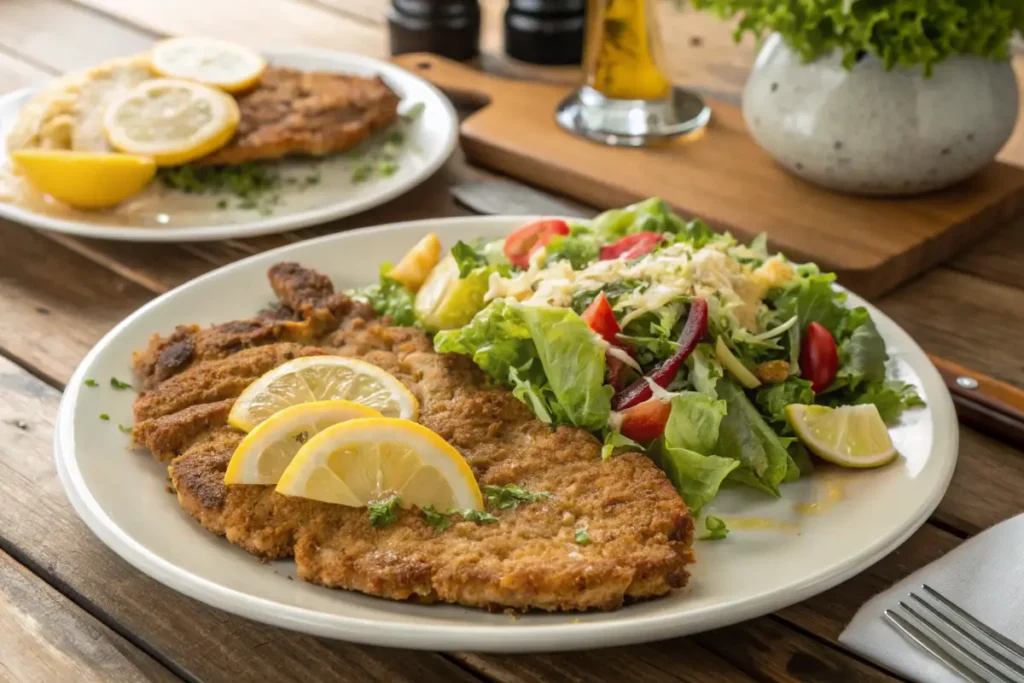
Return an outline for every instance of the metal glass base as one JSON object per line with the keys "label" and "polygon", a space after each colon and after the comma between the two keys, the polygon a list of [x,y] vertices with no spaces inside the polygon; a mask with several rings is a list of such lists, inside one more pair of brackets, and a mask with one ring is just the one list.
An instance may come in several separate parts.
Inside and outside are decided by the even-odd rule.
{"label": "metal glass base", "polygon": [[658,100],[624,100],[608,98],[588,86],[583,86],[564,100],[556,110],[556,119],[561,126],[571,132],[608,145],[636,147],[658,144],[679,136],[694,132],[706,126],[710,118],[711,111],[699,94],[675,86],[668,97]]}

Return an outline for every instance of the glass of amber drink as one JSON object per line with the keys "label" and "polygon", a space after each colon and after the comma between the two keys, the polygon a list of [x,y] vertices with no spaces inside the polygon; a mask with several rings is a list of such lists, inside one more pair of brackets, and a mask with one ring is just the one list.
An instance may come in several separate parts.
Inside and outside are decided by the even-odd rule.
{"label": "glass of amber drink", "polygon": [[710,117],[710,110],[699,95],[672,84],[666,64],[656,12],[656,0],[588,0],[583,64],[584,84],[560,104],[555,116],[561,126],[575,133],[609,145],[641,146],[659,143],[704,128]]}

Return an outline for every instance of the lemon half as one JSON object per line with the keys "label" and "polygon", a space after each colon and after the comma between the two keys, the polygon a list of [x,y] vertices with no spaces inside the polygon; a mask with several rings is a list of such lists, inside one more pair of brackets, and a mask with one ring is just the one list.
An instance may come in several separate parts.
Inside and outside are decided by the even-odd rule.
{"label": "lemon half", "polygon": [[382,369],[364,361],[338,356],[310,356],[292,360],[268,372],[250,385],[236,401],[229,415],[228,424],[247,432],[279,411],[298,404],[329,400],[347,400],[378,410],[383,416],[415,419],[418,414],[418,402],[408,389],[397,379]]}
{"label": "lemon half", "polygon": [[154,177],[156,166],[152,158],[127,154],[57,150],[25,149],[11,154],[19,170],[36,188],[60,201],[77,208],[86,209],[98,209],[112,207],[140,192]]}
{"label": "lemon half", "polygon": [[161,41],[155,44],[150,54],[150,68],[160,76],[194,81],[229,92],[243,91],[258,83],[267,66],[266,61],[256,52],[242,46],[221,40],[199,37],[179,37]]}
{"label": "lemon half", "polygon": [[249,432],[236,449],[229,463],[225,477],[225,484],[253,484],[272,485],[277,483],[281,475],[304,444],[324,429],[348,420],[360,418],[381,417],[377,410],[350,401],[334,400],[300,404],[281,410]]}
{"label": "lemon half", "polygon": [[158,166],[180,165],[214,152],[228,142],[236,131],[240,118],[240,111],[234,99],[222,91],[190,81],[175,79],[154,79],[142,83],[110,104],[104,115],[104,132],[110,144],[121,152],[151,156]]}
{"label": "lemon half", "polygon": [[431,271],[417,292],[414,301],[414,312],[418,320],[427,328],[433,330],[443,330],[457,328],[467,324],[484,305],[484,298],[488,288],[488,276],[484,270],[472,272],[465,278],[460,279],[458,263],[450,253],[440,261]]}
{"label": "lemon half", "polygon": [[371,418],[352,420],[326,429],[305,444],[282,475],[276,489],[278,493],[349,506],[359,507],[397,494],[404,508],[433,506],[440,511],[452,508],[483,510],[483,501],[481,492],[470,467],[458,451],[438,435],[422,425],[406,420],[391,418]]}
{"label": "lemon half", "polygon": [[846,467],[857,468],[879,467],[895,460],[898,456],[886,426],[875,405],[869,404],[831,408],[826,406],[793,404],[786,407],[787,418],[802,443],[814,453],[827,461]]}

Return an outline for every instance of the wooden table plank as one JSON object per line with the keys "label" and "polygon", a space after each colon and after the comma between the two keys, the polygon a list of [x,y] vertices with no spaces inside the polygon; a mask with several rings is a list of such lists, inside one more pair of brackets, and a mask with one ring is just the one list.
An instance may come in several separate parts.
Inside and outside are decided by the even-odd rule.
{"label": "wooden table plank", "polygon": [[3,19],[0,23],[0,45],[36,64],[60,71],[79,69],[110,59],[147,50],[157,34],[112,20],[84,7],[59,0],[3,0]]}
{"label": "wooden table plank", "polygon": [[182,675],[206,682],[289,680],[338,681],[357,683],[373,680],[420,683],[465,683],[478,680],[440,655],[351,645],[305,636],[242,619],[198,603],[147,578],[108,550],[79,520],[64,495],[56,474],[50,445],[59,393],[7,360],[0,357],[0,494],[5,502],[0,508],[0,528],[4,547],[19,560],[80,604],[88,605],[100,619],[139,646],[158,653]]}
{"label": "wooden table plank", "polygon": [[130,683],[141,680],[170,683],[181,680],[154,660],[89,615],[4,552],[0,550],[0,680],[16,683],[52,683],[56,681],[74,681],[80,683]]}

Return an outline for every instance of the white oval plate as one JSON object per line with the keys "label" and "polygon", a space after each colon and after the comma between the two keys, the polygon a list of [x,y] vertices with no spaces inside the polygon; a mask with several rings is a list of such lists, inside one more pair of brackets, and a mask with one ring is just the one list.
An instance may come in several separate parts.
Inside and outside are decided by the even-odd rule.
{"label": "white oval plate", "polygon": [[[201,241],[249,237],[292,230],[341,218],[378,206],[418,185],[440,168],[454,150],[457,143],[457,116],[449,101],[431,84],[398,66],[364,56],[326,50],[302,48],[265,49],[264,54],[271,64],[309,70],[331,71],[364,76],[380,75],[402,99],[399,111],[406,111],[412,104],[423,103],[423,112],[410,124],[397,171],[390,177],[377,177],[362,183],[351,183],[351,163],[336,154],[321,162],[322,178],[320,184],[302,191],[288,190],[282,193],[285,201],[266,218],[254,210],[218,209],[216,205],[220,198],[179,195],[178,205],[161,216],[160,205],[138,210],[138,219],[121,225],[111,224],[111,220],[58,206],[55,210],[66,215],[52,215],[0,201],[0,216],[35,228],[101,239],[156,242]],[[38,89],[32,88],[17,91],[0,98],[0,159],[8,163],[5,141],[23,105]],[[315,167],[310,160],[292,160],[287,163],[298,177]]]}
{"label": "white oval plate", "polygon": [[[526,217],[467,218],[426,220],[348,232],[284,247],[219,269],[154,300],[117,326],[89,353],[67,386],[58,418],[56,454],[61,480],[78,513],[102,540],[140,570],[186,595],[245,617],[322,636],[404,648],[482,651],[533,651],[579,649],[649,641],[711,629],[780,609],[827,589],[865,569],[898,546],[924,523],[945,492],[957,459],[958,427],[951,400],[938,374],[918,345],[882,312],[870,309],[893,357],[893,372],[918,387],[928,406],[907,412],[892,436],[902,456],[890,466],[871,471],[827,470],[783,487],[783,498],[774,500],[752,491],[723,491],[708,512],[725,517],[765,518],[800,529],[755,531],[735,528],[725,541],[697,543],[697,563],[688,589],[608,613],[570,614],[531,614],[518,618],[450,605],[429,606],[387,601],[352,592],[329,590],[294,579],[294,563],[287,561],[265,564],[201,528],[166,490],[166,468],[146,453],[128,451],[128,439],[116,426],[131,423],[133,392],[110,389],[109,377],[129,378],[131,351],[142,348],[154,332],[169,333],[177,323],[215,323],[253,315],[273,298],[264,276],[269,266],[283,260],[297,261],[330,275],[339,289],[375,282],[380,261],[394,260],[430,230],[439,233],[448,247],[458,240],[503,236]],[[799,516],[794,505],[824,500],[828,490],[842,490],[846,498],[820,514]],[[82,385],[90,377],[100,382],[97,389]],[[111,421],[100,421],[99,413],[109,413]]]}

